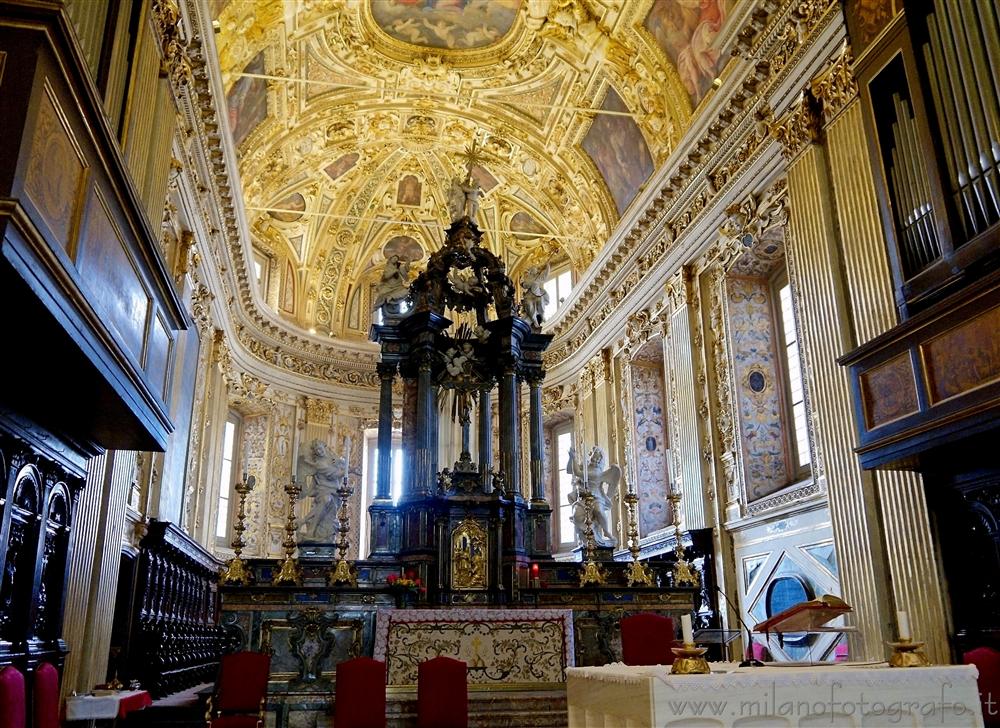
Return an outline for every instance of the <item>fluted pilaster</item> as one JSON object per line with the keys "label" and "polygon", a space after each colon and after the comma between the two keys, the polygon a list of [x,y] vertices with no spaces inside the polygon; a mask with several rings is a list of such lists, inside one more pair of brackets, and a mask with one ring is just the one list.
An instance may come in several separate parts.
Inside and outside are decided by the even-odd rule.
{"label": "fluted pilaster", "polygon": [[[829,160],[835,195],[837,221],[842,234],[846,295],[849,302],[855,336],[854,345],[859,345],[890,329],[897,323],[890,272],[873,183],[860,104],[856,99],[833,119],[826,130]],[[950,657],[944,589],[939,574],[939,556],[934,543],[922,479],[917,473],[880,471],[874,474],[880,502],[892,594],[896,609],[909,611],[913,632],[927,642],[926,650],[932,662],[948,662]]]}

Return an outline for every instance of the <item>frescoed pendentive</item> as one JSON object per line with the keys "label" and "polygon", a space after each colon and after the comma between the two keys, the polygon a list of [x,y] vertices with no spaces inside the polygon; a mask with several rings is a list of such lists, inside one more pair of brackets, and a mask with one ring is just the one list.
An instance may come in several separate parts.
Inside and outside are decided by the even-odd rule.
{"label": "frescoed pendentive", "polygon": [[480,48],[495,44],[511,29],[523,0],[371,0],[372,17],[382,30],[395,39],[416,45],[452,50]]}
{"label": "frescoed pendentive", "polygon": [[[598,114],[581,144],[602,175],[615,202],[619,214],[623,213],[653,171],[653,162],[647,145],[641,131],[631,116],[615,114]],[[601,108],[605,111],[629,113],[628,109],[616,91],[610,87]]]}
{"label": "frescoed pendentive", "polygon": [[665,424],[664,415],[664,386],[661,370],[662,364],[652,362],[644,363],[631,363],[634,419],[634,452],[636,472],[636,491],[639,497],[638,516],[640,536],[645,536],[670,525],[669,503],[667,497],[669,491]]}

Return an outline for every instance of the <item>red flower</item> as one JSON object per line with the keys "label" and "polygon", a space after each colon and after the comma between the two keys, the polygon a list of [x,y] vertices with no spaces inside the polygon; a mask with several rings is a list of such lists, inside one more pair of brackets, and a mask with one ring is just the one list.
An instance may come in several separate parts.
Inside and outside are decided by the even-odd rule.
{"label": "red flower", "polygon": [[387,583],[391,585],[395,583],[398,579],[400,577],[396,574],[390,574],[387,578]]}
{"label": "red flower", "polygon": [[404,576],[409,579],[415,579],[416,575],[416,571],[413,569],[408,569],[404,572]]}

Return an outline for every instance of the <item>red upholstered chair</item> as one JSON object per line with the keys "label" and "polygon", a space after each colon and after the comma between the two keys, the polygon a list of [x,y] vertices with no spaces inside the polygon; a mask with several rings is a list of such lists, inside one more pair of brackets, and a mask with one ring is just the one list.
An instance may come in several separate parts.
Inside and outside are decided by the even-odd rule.
{"label": "red upholstered chair", "polygon": [[983,717],[985,726],[1000,726],[1000,651],[990,647],[977,647],[963,654],[963,663],[975,665],[979,672],[978,686],[982,707]]}
{"label": "red upholstered chair", "polygon": [[270,655],[252,652],[240,652],[222,656],[219,676],[214,694],[209,700],[209,708],[207,716],[209,728],[262,728],[270,664]]}
{"label": "red upholstered chair", "polygon": [[34,728],[59,728],[59,675],[57,669],[49,663],[41,663],[34,672],[33,691]]}
{"label": "red upholstered chair", "polygon": [[442,656],[420,663],[418,668],[417,721],[418,728],[468,728],[468,702],[467,667],[465,662]]}
{"label": "red upholstered chair", "polygon": [[0,724],[5,728],[25,728],[26,720],[26,702],[25,683],[23,675],[18,669],[12,666],[7,666],[0,670]]}
{"label": "red upholstered chair", "polygon": [[336,670],[334,721],[335,728],[386,728],[386,669],[384,663],[367,657],[359,657],[338,664]]}
{"label": "red upholstered chair", "polygon": [[621,619],[621,635],[623,662],[627,665],[644,665],[673,664],[674,655],[671,649],[675,645],[673,620],[669,617],[648,613],[641,613]]}

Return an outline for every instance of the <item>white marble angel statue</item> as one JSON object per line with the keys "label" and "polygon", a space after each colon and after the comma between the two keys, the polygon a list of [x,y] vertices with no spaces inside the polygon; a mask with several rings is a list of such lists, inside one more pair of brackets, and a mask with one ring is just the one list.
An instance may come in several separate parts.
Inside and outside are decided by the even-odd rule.
{"label": "white marble angel statue", "polygon": [[522,290],[521,302],[525,317],[537,328],[541,327],[545,317],[545,308],[548,304],[550,299],[549,294],[544,286],[549,274],[549,266],[545,268],[544,272],[540,272],[537,266],[532,266],[523,275],[520,283]]}
{"label": "white marble angel statue", "polygon": [[456,292],[471,296],[482,295],[486,290],[473,269],[452,269],[448,275],[448,281]]}
{"label": "white marble angel statue", "polygon": [[478,213],[479,207],[479,197],[481,193],[481,187],[469,175],[465,181],[461,181],[457,178],[453,179],[448,198],[448,207],[451,221],[455,222],[466,216],[474,221]]}
{"label": "white marble angel statue", "polygon": [[307,481],[299,498],[313,498],[311,508],[302,520],[300,527],[303,542],[333,543],[338,525],[336,515],[338,506],[336,490],[342,485],[344,477],[347,473],[347,464],[345,458],[336,458],[330,453],[327,444],[316,438],[309,445],[306,452],[299,456],[297,466],[297,476]]}
{"label": "white marble angel statue", "polygon": [[386,262],[381,279],[375,291],[375,298],[373,304],[373,311],[385,305],[398,309],[399,305],[407,298],[409,291],[408,271],[410,263],[393,254]]}
{"label": "white marble angel statue", "polygon": [[586,482],[581,464],[577,462],[574,448],[570,448],[566,471],[573,476],[573,489],[569,494],[569,500],[573,507],[572,518],[579,544],[586,545],[586,509],[583,494],[589,491],[594,497],[592,518],[595,540],[598,546],[613,547],[618,544],[611,527],[612,505],[617,496],[621,475],[621,468],[613,463],[605,468],[605,454],[601,447],[593,447],[586,464]]}

